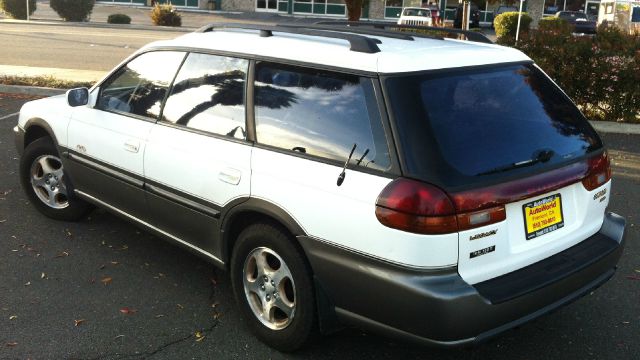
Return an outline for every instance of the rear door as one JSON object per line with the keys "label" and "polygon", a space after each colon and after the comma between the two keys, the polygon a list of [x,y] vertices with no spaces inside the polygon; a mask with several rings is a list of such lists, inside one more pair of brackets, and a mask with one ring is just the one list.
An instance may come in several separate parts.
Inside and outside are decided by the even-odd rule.
{"label": "rear door", "polygon": [[69,164],[73,182],[78,190],[119,210],[142,219],[146,216],[145,197],[143,191],[144,176],[143,161],[148,135],[159,115],[162,103],[172,79],[185,55],[183,52],[167,51],[143,53],[114,72],[97,90],[95,107],[81,107],[75,108],[68,128]]}
{"label": "rear door", "polygon": [[148,195],[149,213],[157,227],[172,234],[209,256],[218,257],[219,216],[222,208],[234,200],[246,198],[250,195],[250,184],[251,176],[250,163],[252,144],[246,141],[245,108],[245,86],[249,61],[243,59],[206,54],[190,53],[178,73],[164,107],[161,120],[151,129],[144,158]]}
{"label": "rear door", "polygon": [[[380,101],[375,79],[352,74],[264,62],[257,62],[255,72],[254,92],[256,144],[252,158],[252,197],[260,198],[289,213],[313,239],[346,249],[399,264],[439,267],[455,264],[457,257],[457,235],[433,236],[428,239],[423,235],[401,232],[382,225],[375,216],[376,198],[398,173],[391,142],[385,135],[385,124],[379,107]],[[346,162],[347,167],[342,185],[337,182]]]}

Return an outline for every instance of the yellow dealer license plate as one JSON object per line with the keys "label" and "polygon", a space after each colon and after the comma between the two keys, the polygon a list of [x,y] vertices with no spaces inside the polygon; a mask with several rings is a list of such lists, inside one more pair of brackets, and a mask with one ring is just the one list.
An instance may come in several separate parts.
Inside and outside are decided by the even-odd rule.
{"label": "yellow dealer license plate", "polygon": [[527,203],[523,205],[523,210],[525,222],[525,227],[526,239],[529,240],[556,230],[564,226],[561,198],[560,194],[556,194],[531,202]]}

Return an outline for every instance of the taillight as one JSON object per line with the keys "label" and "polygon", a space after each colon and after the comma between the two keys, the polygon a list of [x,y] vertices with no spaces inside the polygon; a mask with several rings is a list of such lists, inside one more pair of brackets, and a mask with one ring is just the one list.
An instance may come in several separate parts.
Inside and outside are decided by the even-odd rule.
{"label": "taillight", "polygon": [[590,192],[611,180],[610,159],[605,151],[600,155],[559,168],[523,178],[481,188],[449,193],[433,185],[400,177],[388,184],[379,196],[376,206],[376,216],[381,223],[392,228],[422,234],[442,234],[462,231],[499,222],[507,219],[504,205],[547,193],[581,181],[584,187]]}
{"label": "taillight", "polygon": [[494,207],[478,211],[462,212],[456,211],[456,207],[449,196],[441,189],[432,185],[404,178],[398,178],[386,186],[378,198],[376,205],[376,216],[383,225],[405,231],[422,234],[441,234],[452,233],[501,221],[505,219],[505,211],[503,206]]}
{"label": "taillight", "polygon": [[593,157],[588,160],[588,172],[586,176],[582,181],[583,186],[589,191],[591,191],[601,186],[607,182],[611,179],[611,174],[610,159],[606,151],[599,156]]}
{"label": "taillight", "polygon": [[404,178],[398,178],[387,185],[379,196],[376,205],[376,216],[383,225],[397,229],[420,234],[440,234],[457,232],[457,223],[454,206],[444,191],[432,185]]}

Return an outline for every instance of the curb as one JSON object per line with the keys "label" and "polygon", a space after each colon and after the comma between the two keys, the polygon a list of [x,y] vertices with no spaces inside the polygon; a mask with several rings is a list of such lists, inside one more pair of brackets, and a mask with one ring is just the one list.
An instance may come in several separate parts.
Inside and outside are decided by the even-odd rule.
{"label": "curb", "polygon": [[605,133],[625,134],[636,135],[640,134],[640,124],[622,123],[613,122],[597,121],[590,121],[590,123],[598,132]]}
{"label": "curb", "polygon": [[[40,87],[9,85],[0,84],[0,93],[19,94],[42,96],[53,96],[62,94],[66,92],[66,89],[60,89]],[[591,121],[589,122],[598,132],[605,133],[636,135],[640,135],[640,124],[619,123],[613,122]]]}
{"label": "curb", "polygon": [[59,95],[65,93],[68,89],[61,89],[41,87],[28,86],[8,85],[0,84],[0,93],[18,94],[39,96],[43,96],[45,97]]}
{"label": "curb", "polygon": [[130,30],[164,31],[169,32],[182,32],[187,33],[192,32],[198,29],[197,27],[176,27],[162,26],[148,25],[126,24],[115,24],[92,22],[60,22],[45,20],[32,20],[28,21],[24,20],[6,19],[0,19],[0,24],[5,23],[24,25],[42,25],[66,27],[72,26],[76,26],[94,28],[108,28]]}

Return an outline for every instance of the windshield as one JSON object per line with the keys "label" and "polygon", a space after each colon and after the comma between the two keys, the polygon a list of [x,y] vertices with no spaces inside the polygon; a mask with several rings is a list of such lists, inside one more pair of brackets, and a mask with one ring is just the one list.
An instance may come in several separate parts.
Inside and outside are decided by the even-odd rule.
{"label": "windshield", "polygon": [[462,186],[489,181],[501,176],[531,173],[547,166],[555,166],[573,161],[602,146],[600,139],[574,104],[534,65],[503,65],[498,67],[452,72],[436,72],[419,75],[387,77],[384,82],[395,121],[406,173],[410,176],[426,180],[446,188]]}

